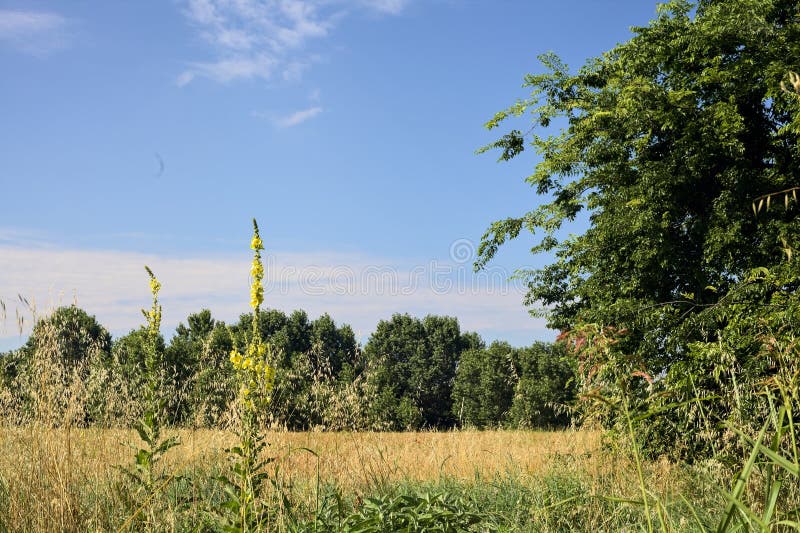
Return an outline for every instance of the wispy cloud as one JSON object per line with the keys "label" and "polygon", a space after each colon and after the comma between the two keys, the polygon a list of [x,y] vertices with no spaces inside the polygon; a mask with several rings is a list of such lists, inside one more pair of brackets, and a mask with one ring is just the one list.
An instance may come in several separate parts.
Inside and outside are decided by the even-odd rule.
{"label": "wispy cloud", "polygon": [[188,70],[181,73],[177,80],[178,86],[183,86],[189,83],[199,76],[208,78],[221,83],[226,83],[236,79],[243,79],[258,78],[267,79],[271,77],[276,61],[270,57],[264,54],[252,57],[235,57],[212,63],[196,63]]}
{"label": "wispy cloud", "polygon": [[323,111],[322,107],[317,106],[298,111],[287,116],[276,119],[275,124],[280,127],[285,128],[298,125],[315,117]]}
{"label": "wispy cloud", "polygon": [[362,4],[367,7],[377,11],[395,15],[400,13],[407,5],[409,0],[362,0]]}
{"label": "wispy cloud", "polygon": [[213,60],[194,62],[178,76],[177,84],[183,86],[200,77],[224,83],[239,79],[270,79],[276,76],[289,81],[298,79],[314,60],[305,52],[309,42],[328,37],[340,19],[355,11],[368,11],[393,15],[400,14],[409,0],[185,0],[183,12],[188,21],[211,47]]}
{"label": "wispy cloud", "polygon": [[[531,319],[521,303],[524,288],[507,282],[508,272],[489,272],[482,276],[471,274],[470,262],[459,259],[408,264],[384,258],[334,253],[279,253],[266,256],[267,306],[287,311],[302,308],[313,317],[326,312],[338,321],[349,323],[363,336],[370,334],[379,320],[398,312],[453,315],[459,318],[464,329],[477,330],[489,338],[507,338],[519,344],[552,337],[540,320]],[[0,322],[0,346],[9,344],[18,334],[14,321],[15,311],[31,316],[17,297],[19,293],[42,311],[63,304],[76,302],[118,335],[140,325],[142,320],[139,309],[148,305],[149,296],[144,264],[150,266],[161,280],[165,328],[173,328],[189,314],[209,307],[217,318],[231,322],[248,309],[249,255],[174,257],[107,250],[35,248],[0,244],[0,300],[5,301],[8,317]]]}
{"label": "wispy cloud", "polygon": [[58,13],[42,11],[0,10],[0,43],[33,55],[42,56],[64,47],[68,41],[66,30],[69,20]]}

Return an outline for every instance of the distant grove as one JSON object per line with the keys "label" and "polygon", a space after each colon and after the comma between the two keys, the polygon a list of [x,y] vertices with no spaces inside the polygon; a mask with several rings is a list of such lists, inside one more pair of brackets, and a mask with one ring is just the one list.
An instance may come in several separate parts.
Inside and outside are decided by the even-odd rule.
{"label": "distant grove", "polygon": [[[260,330],[263,340],[277,347],[275,388],[268,414],[273,426],[293,430],[385,430],[471,428],[559,428],[571,423],[569,405],[574,396],[574,368],[558,345],[539,342],[525,348],[515,348],[504,342],[487,343],[475,332],[462,332],[457,318],[431,315],[421,319],[401,313],[381,322],[362,349],[349,325],[337,325],[327,313],[312,321],[301,309],[288,315],[276,309],[260,313]],[[97,320],[76,306],[62,307],[37,322],[27,343],[17,350],[0,354],[0,406],[6,419],[18,423],[37,421],[59,425],[69,421],[78,425],[127,426],[141,416],[146,335],[141,327],[115,340]],[[251,331],[253,314],[242,314],[237,322],[229,325],[214,319],[209,310],[201,310],[179,325],[168,343],[161,338],[165,364],[159,380],[169,399],[165,415],[170,424],[195,427],[228,427],[234,417],[236,386],[228,354],[245,343],[245,333]]]}

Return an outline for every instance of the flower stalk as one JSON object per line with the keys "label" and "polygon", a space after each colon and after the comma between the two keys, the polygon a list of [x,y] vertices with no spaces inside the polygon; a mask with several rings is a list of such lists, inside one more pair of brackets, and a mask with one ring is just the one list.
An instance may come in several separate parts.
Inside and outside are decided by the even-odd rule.
{"label": "flower stalk", "polygon": [[261,460],[261,454],[266,445],[260,430],[268,409],[274,384],[275,373],[271,362],[273,358],[273,346],[262,339],[260,328],[260,309],[264,299],[264,289],[263,285],[264,271],[261,252],[264,248],[255,218],[253,224],[253,235],[250,246],[253,251],[253,260],[251,266],[250,305],[253,310],[252,325],[244,350],[232,349],[229,359],[234,369],[239,387],[236,400],[240,424],[238,430],[239,444],[228,451],[234,463],[231,476],[222,478],[229,498],[219,508],[226,529],[232,531],[259,531],[264,529],[268,515],[267,510],[260,496],[262,484],[267,477],[264,469],[271,459]]}

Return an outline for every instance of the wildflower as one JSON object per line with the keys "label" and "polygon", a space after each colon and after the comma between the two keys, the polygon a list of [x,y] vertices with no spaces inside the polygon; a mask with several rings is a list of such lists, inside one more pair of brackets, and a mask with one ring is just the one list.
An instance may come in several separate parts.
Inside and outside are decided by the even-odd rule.
{"label": "wildflower", "polygon": [[241,353],[235,349],[230,353],[230,360],[237,372],[237,376],[240,384],[240,392],[239,399],[244,410],[253,414],[259,409],[264,408],[269,402],[269,394],[273,387],[274,375],[274,370],[269,364],[268,359],[271,353],[270,346],[261,340],[261,336],[259,328],[259,311],[264,299],[264,289],[263,285],[264,269],[260,251],[264,248],[260,237],[257,224],[254,219],[254,232],[250,247],[254,250],[250,273],[252,281],[250,287],[251,305],[254,310],[251,333],[248,341]]}
{"label": "wildflower", "polygon": [[264,270],[262,265],[260,261],[254,261],[251,267],[251,276],[255,279],[263,279]]}
{"label": "wildflower", "polygon": [[254,282],[251,288],[251,301],[250,303],[252,308],[258,308],[263,302],[263,288],[260,283]]}

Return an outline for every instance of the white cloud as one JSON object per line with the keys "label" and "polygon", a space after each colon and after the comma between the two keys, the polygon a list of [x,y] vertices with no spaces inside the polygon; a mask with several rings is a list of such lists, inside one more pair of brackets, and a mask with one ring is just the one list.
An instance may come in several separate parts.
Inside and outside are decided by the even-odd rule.
{"label": "white cloud", "polygon": [[[304,51],[309,42],[328,37],[338,21],[349,13],[361,10],[397,15],[405,8],[409,0],[185,0],[184,16],[210,46],[215,60],[192,63],[178,78],[178,85],[185,85],[200,76],[222,82],[257,77],[268,79],[276,72],[280,72],[284,79],[290,81],[298,79],[311,62]],[[231,69],[231,65],[249,65],[253,68]]]}
{"label": "white cloud", "polygon": [[408,0],[362,0],[363,5],[374,10],[394,15],[398,14],[408,5]]}
{"label": "white cloud", "polygon": [[67,45],[68,37],[65,31],[69,20],[55,12],[10,10],[0,10],[0,44],[6,44],[20,51],[34,55],[41,56],[46,55]]}
{"label": "white cloud", "polygon": [[[314,317],[326,312],[339,322],[351,324],[357,333],[365,337],[373,331],[378,321],[398,312],[409,312],[416,315],[441,314],[457,316],[465,330],[477,330],[489,338],[507,338],[518,344],[552,337],[540,320],[531,319],[522,304],[523,288],[506,283],[508,272],[481,279],[473,278],[468,263],[436,262],[402,266],[388,259],[333,253],[279,253],[266,256],[266,306],[287,311],[302,308]],[[30,313],[18,299],[20,293],[42,312],[75,301],[116,334],[123,334],[142,323],[140,309],[149,305],[150,299],[144,265],[150,266],[162,282],[161,300],[163,305],[165,330],[173,328],[189,314],[209,307],[216,318],[230,322],[249,309],[249,254],[201,257],[175,257],[106,250],[35,248],[0,243],[0,299],[5,303],[7,316],[0,323],[0,349],[19,340],[14,314],[18,311],[31,322]]]}
{"label": "white cloud", "polygon": [[63,17],[54,13],[42,12],[0,10],[0,36],[7,38],[19,37],[42,32],[53,31],[64,25],[66,21]]}
{"label": "white cloud", "polygon": [[298,111],[288,116],[280,118],[275,120],[275,124],[280,127],[290,127],[298,125],[319,115],[323,111],[323,107],[312,107],[304,110]]}
{"label": "white cloud", "polygon": [[265,55],[256,57],[240,57],[223,60],[213,63],[198,63],[193,65],[191,69],[184,72],[177,78],[177,85],[183,86],[191,82],[196,76],[202,76],[224,84],[233,80],[258,78],[267,79],[271,76],[275,63],[273,59]]}

